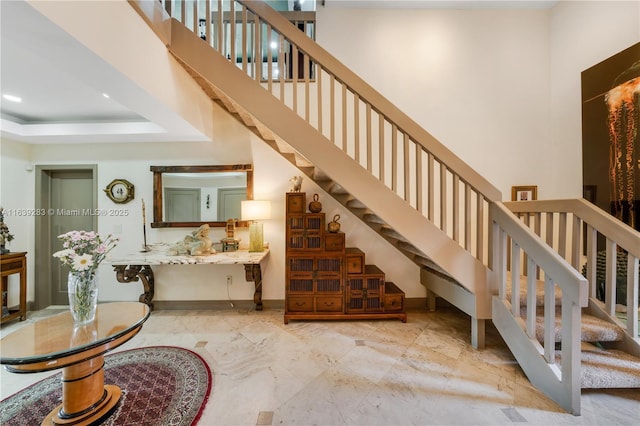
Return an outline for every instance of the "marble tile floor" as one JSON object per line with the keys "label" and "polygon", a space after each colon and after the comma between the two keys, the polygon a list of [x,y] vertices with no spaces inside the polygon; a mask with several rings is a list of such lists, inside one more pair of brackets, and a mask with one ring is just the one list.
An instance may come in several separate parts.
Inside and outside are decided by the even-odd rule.
{"label": "marble tile floor", "polygon": [[[162,345],[181,346],[197,352],[208,362],[214,376],[212,392],[200,422],[200,426],[241,425],[500,425],[508,424],[555,425],[635,425],[640,417],[640,389],[594,390],[582,391],[582,416],[569,415],[530,384],[494,328],[487,325],[487,344],[485,350],[476,350],[469,345],[470,325],[469,317],[453,309],[446,309],[436,312],[412,311],[406,324],[396,320],[370,321],[293,321],[284,326],[282,310],[252,311],[236,309],[210,311],[154,311],[139,334],[115,351],[145,346]],[[0,397],[4,398],[55,372],[32,374],[13,374],[2,369],[0,376]],[[1,326],[0,335],[4,336],[26,324],[15,321]],[[49,309],[28,314],[28,322],[60,310]]]}

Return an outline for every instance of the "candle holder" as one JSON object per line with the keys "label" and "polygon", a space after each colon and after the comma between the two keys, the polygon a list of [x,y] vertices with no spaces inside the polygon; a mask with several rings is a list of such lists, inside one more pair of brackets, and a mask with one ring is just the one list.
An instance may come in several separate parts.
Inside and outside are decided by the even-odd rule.
{"label": "candle holder", "polygon": [[150,252],[151,250],[147,244],[146,235],[146,213],[144,199],[142,199],[142,207],[143,227],[143,244],[141,252],[146,253],[146,252]]}

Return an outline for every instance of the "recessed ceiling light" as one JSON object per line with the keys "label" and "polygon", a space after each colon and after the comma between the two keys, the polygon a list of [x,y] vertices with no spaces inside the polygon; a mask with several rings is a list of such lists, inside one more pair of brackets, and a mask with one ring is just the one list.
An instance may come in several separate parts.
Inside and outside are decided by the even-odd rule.
{"label": "recessed ceiling light", "polygon": [[111,97],[106,93],[102,93],[102,96],[108,99]]}
{"label": "recessed ceiling light", "polygon": [[2,95],[4,99],[14,102],[18,102],[16,103],[22,102],[22,98],[19,97],[14,95],[9,94],[5,94],[3,95]]}

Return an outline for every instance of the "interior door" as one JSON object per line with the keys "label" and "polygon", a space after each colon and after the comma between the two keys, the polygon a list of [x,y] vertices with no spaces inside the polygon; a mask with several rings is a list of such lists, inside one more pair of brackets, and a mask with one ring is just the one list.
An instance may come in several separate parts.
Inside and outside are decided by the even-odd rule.
{"label": "interior door", "polygon": [[247,193],[246,188],[218,188],[218,220],[240,219],[241,215],[241,201],[246,200],[247,198]]}
{"label": "interior door", "polygon": [[200,203],[200,188],[165,188],[165,221],[172,222],[197,222],[201,220]]}
{"label": "interior door", "polygon": [[[50,200],[49,211],[53,213],[49,217],[51,223],[49,239],[50,255],[57,251],[62,249],[62,244],[57,236],[73,230],[95,231],[94,224],[94,216],[88,213],[93,207],[94,197],[93,170],[62,170],[50,172]],[[67,285],[68,267],[62,266],[60,262],[55,259],[51,263],[51,303],[55,305],[68,305]]]}

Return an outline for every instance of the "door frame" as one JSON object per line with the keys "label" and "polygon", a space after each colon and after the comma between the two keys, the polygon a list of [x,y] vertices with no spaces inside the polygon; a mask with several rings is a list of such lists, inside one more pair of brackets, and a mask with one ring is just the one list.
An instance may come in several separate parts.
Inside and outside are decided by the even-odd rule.
{"label": "door frame", "polygon": [[[51,231],[50,214],[35,217],[34,266],[34,280],[35,284],[34,309],[38,310],[43,309],[51,305],[51,266],[54,259],[49,252],[49,241],[51,241]],[[97,182],[97,176],[98,168],[97,164],[76,164],[70,165],[57,164],[53,165],[35,165],[35,208],[48,210],[50,206],[51,185],[51,173],[59,171],[80,170],[90,171],[92,176],[93,197],[92,208],[97,208],[98,191]],[[93,215],[93,227],[97,232],[98,226],[98,216]]]}

